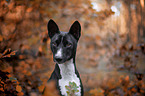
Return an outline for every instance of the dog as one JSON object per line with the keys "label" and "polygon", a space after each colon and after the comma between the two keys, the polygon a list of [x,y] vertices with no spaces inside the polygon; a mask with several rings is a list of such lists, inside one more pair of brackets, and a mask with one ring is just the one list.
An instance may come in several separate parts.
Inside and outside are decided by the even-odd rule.
{"label": "dog", "polygon": [[53,58],[54,62],[56,62],[55,68],[52,74],[51,75],[50,80],[49,78],[48,83],[51,79],[52,80],[56,81],[56,87],[58,90],[60,95],[63,96],[67,96],[67,88],[66,90],[65,86],[69,86],[69,82],[75,82],[78,87],[79,92],[75,92],[75,96],[83,96],[83,86],[80,77],[79,73],[76,68],[75,59],[77,47],[77,43],[81,35],[81,26],[79,22],[77,21],[75,21],[72,25],[69,30],[69,32],[65,32],[59,31],[59,29],[56,23],[51,19],[48,22],[47,28],[48,30],[48,36],[49,36],[51,40],[50,44],[51,50],[53,54]]}

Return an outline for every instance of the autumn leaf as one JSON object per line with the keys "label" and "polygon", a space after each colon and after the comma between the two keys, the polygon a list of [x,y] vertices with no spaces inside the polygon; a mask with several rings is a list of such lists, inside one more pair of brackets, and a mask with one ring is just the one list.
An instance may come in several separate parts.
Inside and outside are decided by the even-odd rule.
{"label": "autumn leaf", "polygon": [[16,91],[21,92],[22,90],[21,86],[17,85],[16,87]]}
{"label": "autumn leaf", "polygon": [[50,81],[50,82],[46,84],[43,96],[59,96],[58,93],[58,92],[55,85],[55,81]]}
{"label": "autumn leaf", "polygon": [[103,90],[100,88],[94,88],[96,89],[92,89],[88,92],[93,95],[90,96],[104,96],[104,90]]}
{"label": "autumn leaf", "polygon": [[32,11],[34,9],[31,7],[29,8],[27,8],[26,12],[28,12],[28,13]]}
{"label": "autumn leaf", "polygon": [[0,42],[3,41],[3,37],[4,36],[0,35]]}
{"label": "autumn leaf", "polygon": [[76,93],[80,91],[76,88],[79,88],[76,84],[75,82],[69,82],[69,83],[68,87],[67,84],[65,87],[67,91],[66,92],[68,96],[75,96],[75,92]]}
{"label": "autumn leaf", "polygon": [[[145,28],[144,19],[144,8],[142,7],[143,1],[142,3],[135,0],[68,0],[1,0],[0,3],[0,71],[0,91],[0,95],[5,96],[10,96],[37,95],[41,96],[44,89],[45,96],[58,96],[59,94],[54,83],[49,84],[45,84],[51,75],[53,71],[55,64],[53,61],[53,54],[50,47],[50,39],[48,36],[47,24],[50,19],[54,19],[59,26],[60,31],[68,32],[71,24],[76,20],[80,22],[82,31],[81,32],[81,38],[78,43],[76,60],[76,64],[77,68],[80,73],[82,82],[84,86],[84,95],[89,96],[105,96],[103,95],[112,96],[119,96],[130,95],[128,96],[144,95],[145,91],[144,60],[145,58],[144,53],[145,55],[144,26]],[[68,94],[71,92],[78,92],[78,88],[76,84],[71,82],[66,88]],[[122,66],[120,71],[118,66]]]}
{"label": "autumn leaf", "polygon": [[0,58],[11,57],[13,55],[15,55],[16,51],[13,51],[9,48],[5,50],[2,54],[0,52]]}

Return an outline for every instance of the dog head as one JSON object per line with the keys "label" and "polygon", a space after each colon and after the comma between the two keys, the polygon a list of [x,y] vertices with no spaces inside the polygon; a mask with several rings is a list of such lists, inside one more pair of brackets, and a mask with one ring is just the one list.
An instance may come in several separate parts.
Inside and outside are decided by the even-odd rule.
{"label": "dog head", "polygon": [[75,56],[76,53],[77,43],[81,35],[81,27],[79,22],[77,21],[74,22],[70,28],[69,32],[63,32],[59,31],[59,29],[57,25],[53,20],[49,20],[47,27],[48,29],[48,34],[51,40],[51,43],[50,44],[53,55],[54,62],[59,63],[57,64],[61,64],[71,59]]}

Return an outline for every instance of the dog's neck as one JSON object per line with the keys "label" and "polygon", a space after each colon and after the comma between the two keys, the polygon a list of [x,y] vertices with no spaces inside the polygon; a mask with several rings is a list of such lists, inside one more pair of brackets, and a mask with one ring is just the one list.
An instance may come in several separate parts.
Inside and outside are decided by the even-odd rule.
{"label": "dog's neck", "polygon": [[70,60],[65,62],[62,64],[58,64],[58,65],[60,69],[60,73],[62,78],[67,79],[69,78],[70,79],[71,77],[72,79],[75,73],[75,68],[74,59],[70,59]]}

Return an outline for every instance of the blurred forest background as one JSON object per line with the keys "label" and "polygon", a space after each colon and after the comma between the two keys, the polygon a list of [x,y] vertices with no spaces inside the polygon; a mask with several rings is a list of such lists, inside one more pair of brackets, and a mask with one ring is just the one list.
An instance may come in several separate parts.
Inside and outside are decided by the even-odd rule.
{"label": "blurred forest background", "polygon": [[47,24],[50,19],[53,19],[58,25],[61,31],[68,31],[72,23],[77,20],[81,23],[82,29],[82,35],[79,41],[78,46],[76,60],[76,66],[80,73],[84,88],[85,96],[145,96],[145,0],[0,0],[0,92],[1,96],[42,96],[42,92],[45,86],[47,86],[44,96],[58,96],[53,83],[47,84],[46,83],[50,76],[54,68],[55,63],[53,62],[52,55],[49,44],[50,40],[47,33]]}

